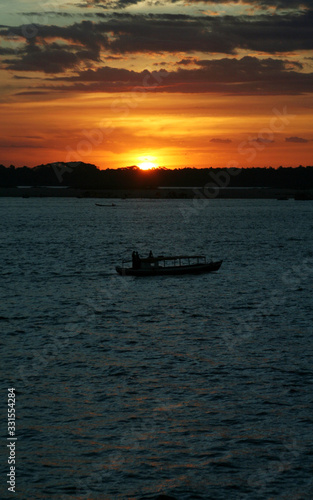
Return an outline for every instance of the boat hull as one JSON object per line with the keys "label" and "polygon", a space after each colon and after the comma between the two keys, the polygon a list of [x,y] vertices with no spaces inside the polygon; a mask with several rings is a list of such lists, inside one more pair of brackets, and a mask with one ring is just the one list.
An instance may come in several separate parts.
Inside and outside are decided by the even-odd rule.
{"label": "boat hull", "polygon": [[142,269],[124,268],[120,266],[116,266],[116,271],[122,276],[148,276],[171,275],[198,274],[208,273],[216,271],[220,268],[223,261],[222,261],[208,263],[204,264],[198,264],[182,266],[169,266],[165,267],[161,266],[156,268]]}

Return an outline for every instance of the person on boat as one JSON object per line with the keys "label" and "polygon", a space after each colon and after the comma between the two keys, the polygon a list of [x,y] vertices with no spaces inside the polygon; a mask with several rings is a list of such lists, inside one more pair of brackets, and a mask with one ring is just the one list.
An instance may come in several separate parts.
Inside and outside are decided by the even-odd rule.
{"label": "person on boat", "polygon": [[148,257],[149,258],[153,258],[153,254],[151,250],[150,251]]}
{"label": "person on boat", "polygon": [[133,269],[139,269],[141,266],[141,260],[139,256],[138,252],[134,251],[132,253],[132,263]]}

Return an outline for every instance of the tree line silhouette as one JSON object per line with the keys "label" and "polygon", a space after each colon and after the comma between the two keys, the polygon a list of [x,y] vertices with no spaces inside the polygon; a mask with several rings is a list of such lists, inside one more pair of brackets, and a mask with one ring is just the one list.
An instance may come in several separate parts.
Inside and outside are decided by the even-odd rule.
{"label": "tree line silhouette", "polygon": [[35,187],[46,186],[66,186],[79,189],[150,189],[160,187],[202,187],[211,183],[220,187],[260,187],[294,189],[304,190],[313,188],[313,166],[304,167],[300,166],[295,168],[289,167],[269,168],[243,168],[237,171],[235,175],[229,174],[227,169],[217,168],[188,168],[176,169],[158,168],[144,172],[136,166],[114,169],[108,168],[102,171],[94,165],[81,162],[76,163],[72,162],[66,163],[58,163],[44,164],[31,168],[25,166],[17,168],[12,165],[8,168],[0,164],[0,187],[9,188],[20,186],[31,186]]}

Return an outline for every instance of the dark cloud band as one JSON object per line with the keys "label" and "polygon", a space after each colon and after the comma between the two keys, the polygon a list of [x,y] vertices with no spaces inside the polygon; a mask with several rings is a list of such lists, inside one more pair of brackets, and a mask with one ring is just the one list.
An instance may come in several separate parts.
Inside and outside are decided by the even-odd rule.
{"label": "dark cloud band", "polygon": [[[280,9],[294,9],[298,10],[306,8],[311,8],[312,4],[311,0],[245,0],[245,4],[249,6],[264,8],[268,8],[270,7]],[[138,4],[142,2],[142,0],[88,0],[84,3],[78,4],[82,7],[87,7],[94,6],[101,7],[105,9],[125,9],[130,6]],[[237,4],[242,3],[242,0],[185,0],[185,5],[190,5],[202,3],[209,5]],[[177,3],[181,0],[171,0],[173,4]],[[167,3],[164,1],[158,1],[161,5]]]}
{"label": "dark cloud band", "polygon": [[168,53],[184,52],[189,53],[195,52],[233,54],[242,49],[275,54],[303,50],[313,50],[312,28],[313,22],[313,10],[300,14],[242,16],[238,17],[232,16],[215,17],[211,16],[196,17],[181,15],[155,15],[117,16],[109,17],[104,21],[98,22],[86,21],[63,27],[52,25],[33,25],[10,28],[0,29],[0,36],[6,38],[14,36],[38,42],[60,39],[72,43],[78,43],[92,50],[103,50],[116,54],[163,52]]}
{"label": "dark cloud band", "polygon": [[162,70],[150,72],[146,70],[141,72],[105,66],[96,70],[88,70],[80,72],[78,76],[57,78],[58,83],[64,82],[64,85],[51,86],[50,89],[69,91],[112,92],[134,92],[205,93],[217,93],[239,95],[293,95],[310,92],[313,87],[313,73],[301,73],[290,69],[290,63],[286,61],[275,60],[270,58],[261,61],[254,57],[245,57],[239,60],[226,58],[212,61],[198,61],[199,67],[194,69],[179,69],[175,71],[166,71]]}

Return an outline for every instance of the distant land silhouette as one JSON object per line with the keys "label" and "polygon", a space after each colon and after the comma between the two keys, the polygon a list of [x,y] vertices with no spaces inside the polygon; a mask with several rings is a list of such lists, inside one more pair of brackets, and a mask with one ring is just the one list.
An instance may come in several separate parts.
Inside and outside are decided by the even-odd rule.
{"label": "distant land silhouette", "polygon": [[135,190],[145,191],[171,189],[171,193],[168,197],[176,197],[175,193],[185,190],[184,197],[192,197],[187,194],[187,189],[194,188],[219,190],[219,196],[223,196],[222,190],[246,189],[251,188],[264,189],[289,190],[293,193],[299,191],[309,192],[309,198],[313,194],[308,191],[313,190],[313,166],[294,168],[290,167],[268,168],[244,168],[235,170],[218,168],[188,168],[176,169],[158,168],[147,171],[143,171],[136,166],[114,169],[107,169],[101,170],[95,165],[81,162],[55,163],[44,164],[31,168],[25,166],[18,168],[12,165],[8,168],[0,164],[0,181],[1,195],[15,196],[15,188],[28,187],[38,188],[57,187],[64,192],[64,196],[69,196],[70,192],[66,194],[64,187],[82,191],[87,195],[86,190],[106,191]]}

